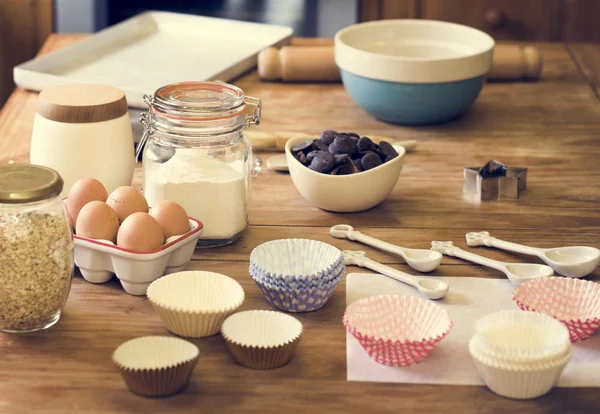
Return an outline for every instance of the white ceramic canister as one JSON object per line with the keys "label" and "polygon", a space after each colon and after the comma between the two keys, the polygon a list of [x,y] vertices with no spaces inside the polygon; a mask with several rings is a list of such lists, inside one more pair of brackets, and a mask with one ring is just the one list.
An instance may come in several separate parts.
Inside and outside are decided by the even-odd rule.
{"label": "white ceramic canister", "polygon": [[73,184],[79,179],[89,177],[95,178],[102,182],[109,193],[118,187],[131,184],[134,168],[134,147],[132,130],[124,92],[111,86],[95,84],[69,84],[44,89],[39,96],[37,112],[35,117],[31,142],[30,163],[49,167],[57,171],[64,180],[64,188],[60,197],[65,197]]}

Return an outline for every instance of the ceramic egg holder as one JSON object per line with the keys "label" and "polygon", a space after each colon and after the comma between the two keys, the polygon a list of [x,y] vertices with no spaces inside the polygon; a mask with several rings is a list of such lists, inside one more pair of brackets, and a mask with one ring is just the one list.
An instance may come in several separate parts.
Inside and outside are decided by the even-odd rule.
{"label": "ceramic egg holder", "polygon": [[191,259],[195,249],[197,241],[203,230],[202,223],[190,217],[190,231],[184,234],[170,237],[165,244],[158,249],[150,252],[136,252],[122,248],[107,240],[96,240],[74,235],[75,251],[74,255],[75,265],[78,266],[85,280],[97,284],[109,282],[115,274],[126,292],[133,295],[145,295],[149,285],[164,274],[174,273],[183,270]]}

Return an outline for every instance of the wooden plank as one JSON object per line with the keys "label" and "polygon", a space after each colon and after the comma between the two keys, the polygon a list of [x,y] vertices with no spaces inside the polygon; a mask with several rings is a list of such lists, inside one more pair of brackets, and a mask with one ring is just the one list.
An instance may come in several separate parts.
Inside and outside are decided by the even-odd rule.
{"label": "wooden plank", "polygon": [[574,59],[585,76],[599,99],[600,99],[600,46],[596,44],[578,44],[574,43],[567,46]]}
{"label": "wooden plank", "polygon": [[417,0],[381,0],[381,19],[392,19],[415,18],[417,17],[417,10],[418,4]]}
{"label": "wooden plank", "polygon": [[[442,0],[421,0],[421,17],[427,19],[444,20],[463,24],[483,30],[491,34],[495,39],[504,40],[526,40],[555,41],[560,39],[560,22],[561,0],[463,0],[459,2]],[[493,20],[492,15],[500,16],[496,25],[489,20]]]}
{"label": "wooden plank", "polygon": [[381,0],[359,0],[359,21],[361,22],[377,20],[381,19]]}
{"label": "wooden plank", "polygon": [[598,25],[598,17],[600,14],[600,3],[596,0],[564,0],[564,6],[562,16],[562,40],[570,42],[596,42],[600,41],[600,25]]}

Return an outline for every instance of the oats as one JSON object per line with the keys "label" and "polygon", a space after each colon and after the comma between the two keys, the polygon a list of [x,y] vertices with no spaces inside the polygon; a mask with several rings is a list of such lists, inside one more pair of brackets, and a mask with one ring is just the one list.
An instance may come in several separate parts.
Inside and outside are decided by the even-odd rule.
{"label": "oats", "polygon": [[0,329],[17,331],[41,328],[54,320],[59,314],[64,306],[70,289],[73,267],[73,243],[71,231],[65,217],[58,215],[34,213],[12,214],[0,212]]}

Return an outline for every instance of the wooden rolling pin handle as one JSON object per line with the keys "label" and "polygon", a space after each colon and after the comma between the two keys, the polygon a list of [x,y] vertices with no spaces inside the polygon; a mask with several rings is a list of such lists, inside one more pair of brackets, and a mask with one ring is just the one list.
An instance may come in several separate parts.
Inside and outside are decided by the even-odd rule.
{"label": "wooden rolling pin handle", "polygon": [[310,47],[306,46],[300,47],[286,47],[279,50],[272,48],[265,49],[258,54],[258,68],[259,76],[264,80],[305,81],[340,81],[340,72],[334,60],[333,47],[322,46]]}
{"label": "wooden rolling pin handle", "polygon": [[[288,46],[281,49],[269,48],[260,52],[258,58],[258,72],[261,79],[272,81],[278,80],[287,81],[340,81],[340,72],[334,60],[334,47],[322,46]],[[491,80],[505,80],[538,79],[541,75],[543,63],[541,55],[537,48],[530,46],[524,47],[517,45],[501,45],[495,47],[493,64],[487,78]]]}

